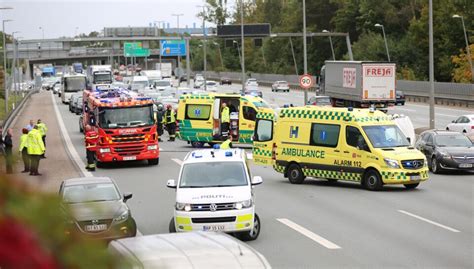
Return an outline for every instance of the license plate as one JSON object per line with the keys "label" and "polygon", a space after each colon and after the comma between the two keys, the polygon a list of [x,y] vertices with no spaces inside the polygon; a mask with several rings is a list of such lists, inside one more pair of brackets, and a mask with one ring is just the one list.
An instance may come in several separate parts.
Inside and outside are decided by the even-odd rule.
{"label": "license plate", "polygon": [[136,156],[127,156],[123,157],[123,160],[126,161],[136,160]]}
{"label": "license plate", "polygon": [[410,180],[420,180],[421,178],[421,176],[420,175],[416,175],[414,176],[410,176]]}
{"label": "license plate", "polygon": [[223,225],[210,225],[208,226],[203,226],[203,231],[221,231],[225,229],[225,226]]}
{"label": "license plate", "polygon": [[472,168],[473,166],[473,164],[459,164],[459,168]]}
{"label": "license plate", "polygon": [[105,224],[100,224],[96,225],[86,225],[85,227],[86,231],[90,232],[94,232],[106,230],[107,229],[107,225]]}

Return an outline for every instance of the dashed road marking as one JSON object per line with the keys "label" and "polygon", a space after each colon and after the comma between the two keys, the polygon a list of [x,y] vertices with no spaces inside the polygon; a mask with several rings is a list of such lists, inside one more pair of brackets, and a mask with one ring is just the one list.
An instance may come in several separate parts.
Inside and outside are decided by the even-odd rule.
{"label": "dashed road marking", "polygon": [[91,177],[94,175],[93,174],[85,169],[85,164],[84,162],[76,150],[69,135],[65,126],[64,121],[61,115],[52,91],[51,92],[51,96],[53,103],[54,108],[58,122],[62,137],[63,137],[65,144],[66,147],[69,153],[71,159],[77,166],[81,173],[84,177]]}
{"label": "dashed road marking", "polygon": [[276,220],[287,226],[307,237],[311,239],[321,245],[329,249],[341,249],[341,247],[326,239],[301,226],[295,223],[288,219],[284,218],[280,218]]}
{"label": "dashed road marking", "polygon": [[450,227],[444,225],[430,220],[414,214],[403,210],[398,210],[398,212],[415,218],[431,224],[439,227],[456,233],[460,232],[460,231]]}
{"label": "dashed road marking", "polygon": [[171,159],[179,165],[182,165],[183,162],[179,159],[173,158]]}

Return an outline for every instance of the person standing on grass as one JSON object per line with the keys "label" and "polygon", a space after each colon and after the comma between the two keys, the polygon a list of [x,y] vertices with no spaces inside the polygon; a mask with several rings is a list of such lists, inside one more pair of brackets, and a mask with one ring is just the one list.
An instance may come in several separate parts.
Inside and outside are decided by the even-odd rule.
{"label": "person standing on grass", "polygon": [[12,136],[12,130],[10,127],[7,131],[7,134],[3,142],[5,150],[6,166],[6,173],[8,174],[12,174],[13,172],[13,160],[12,149],[13,145]]}

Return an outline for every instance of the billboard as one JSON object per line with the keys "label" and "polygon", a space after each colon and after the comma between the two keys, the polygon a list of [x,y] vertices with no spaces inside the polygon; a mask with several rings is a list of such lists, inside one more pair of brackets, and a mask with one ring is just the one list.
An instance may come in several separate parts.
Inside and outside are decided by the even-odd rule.
{"label": "billboard", "polygon": [[185,40],[162,40],[160,41],[161,45],[161,50],[160,54],[163,56],[186,56],[186,45]]}
{"label": "billboard", "polygon": [[[266,23],[261,24],[244,24],[244,37],[266,37],[271,35],[271,29],[270,24]],[[240,37],[241,35],[241,25],[217,25],[217,37],[231,38]]]}

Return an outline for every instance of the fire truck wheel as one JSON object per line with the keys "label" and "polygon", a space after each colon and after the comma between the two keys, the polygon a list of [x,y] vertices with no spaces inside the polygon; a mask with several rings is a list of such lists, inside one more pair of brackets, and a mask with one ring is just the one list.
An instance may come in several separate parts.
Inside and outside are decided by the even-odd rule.
{"label": "fire truck wheel", "polygon": [[97,161],[96,162],[96,167],[99,168],[103,168],[105,164],[103,162]]}
{"label": "fire truck wheel", "polygon": [[149,159],[148,162],[149,165],[158,165],[159,163],[159,158],[155,158],[157,159]]}

